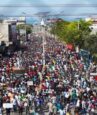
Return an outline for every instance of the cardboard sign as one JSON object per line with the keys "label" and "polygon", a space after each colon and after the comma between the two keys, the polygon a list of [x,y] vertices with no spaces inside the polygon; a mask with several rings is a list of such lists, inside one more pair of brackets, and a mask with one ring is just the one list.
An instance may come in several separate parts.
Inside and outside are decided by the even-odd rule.
{"label": "cardboard sign", "polygon": [[13,104],[11,103],[4,103],[3,106],[4,110],[5,109],[13,108]]}
{"label": "cardboard sign", "polygon": [[97,73],[90,73],[91,76],[97,76]]}
{"label": "cardboard sign", "polygon": [[32,86],[33,85],[33,81],[28,81],[27,84],[28,86]]}

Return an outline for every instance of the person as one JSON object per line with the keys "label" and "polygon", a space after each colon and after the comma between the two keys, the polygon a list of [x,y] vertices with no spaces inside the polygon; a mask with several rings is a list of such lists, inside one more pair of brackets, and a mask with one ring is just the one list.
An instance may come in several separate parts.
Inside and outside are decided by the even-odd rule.
{"label": "person", "polygon": [[80,110],[81,104],[81,100],[79,98],[77,99],[76,108],[78,110]]}
{"label": "person", "polygon": [[56,115],[57,113],[57,109],[54,103],[53,106],[53,114]]}
{"label": "person", "polygon": [[19,115],[23,115],[24,103],[25,102],[21,101],[20,102],[18,106],[19,110]]}
{"label": "person", "polygon": [[[6,115],[10,115],[11,109],[12,108],[6,108]],[[6,101],[6,103],[10,103],[10,99],[8,98]]]}
{"label": "person", "polygon": [[0,93],[0,115],[2,115],[2,111],[3,103],[3,99]]}
{"label": "person", "polygon": [[29,115],[36,115],[35,112],[34,108],[31,107],[29,110]]}
{"label": "person", "polygon": [[16,98],[14,96],[13,101],[13,108],[14,112],[17,112],[17,106],[18,106]]}
{"label": "person", "polygon": [[[16,102],[18,105],[20,114],[23,114],[24,106],[30,105],[28,106],[33,108],[31,108],[33,114],[45,114],[45,108],[50,114],[56,113],[54,114],[56,115],[58,111],[63,114],[64,109],[66,110],[67,114],[71,114],[68,110],[75,108],[74,107],[78,109],[78,111],[77,112],[81,113],[81,110],[85,108],[88,112],[91,112],[91,110],[95,112],[96,108],[97,94],[97,92],[94,93],[95,83],[94,77],[90,75],[90,73],[95,71],[95,64],[92,62],[89,66],[89,68],[85,68],[85,64],[84,57],[81,56],[74,51],[68,50],[66,47],[66,45],[50,37],[46,36],[45,41],[46,39],[45,56],[45,66],[43,66],[43,59],[42,38],[38,37],[32,36],[30,40],[28,41],[23,41],[25,45],[27,48],[24,50],[20,52],[21,51],[15,51],[12,57],[2,57],[1,61],[0,62],[0,83],[2,84],[6,84],[6,87],[3,87],[3,96],[1,96],[3,99],[3,103],[6,102],[7,95],[10,89],[16,100],[13,99],[14,108],[16,105],[17,107]],[[13,68],[17,65],[19,60],[20,60],[20,66],[21,66],[20,70],[14,70]],[[31,81],[33,84],[30,86],[28,85],[28,81]],[[46,105],[48,105],[48,110],[47,110]],[[77,113],[74,113],[74,115],[77,114]],[[17,73],[19,72],[20,74]],[[24,103],[27,102],[26,104]]]}
{"label": "person", "polygon": [[47,105],[49,109],[49,115],[52,115],[53,113],[53,105],[51,101],[49,101]]}
{"label": "person", "polygon": [[58,111],[60,115],[64,115],[64,111],[62,109],[58,109],[60,110]]}
{"label": "person", "polygon": [[71,115],[69,111],[68,112],[67,110],[66,115]]}

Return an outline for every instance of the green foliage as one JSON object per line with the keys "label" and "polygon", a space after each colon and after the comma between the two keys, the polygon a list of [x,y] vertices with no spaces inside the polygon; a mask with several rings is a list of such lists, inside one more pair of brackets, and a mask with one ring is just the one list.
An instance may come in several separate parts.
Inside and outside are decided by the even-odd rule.
{"label": "green foliage", "polygon": [[90,53],[94,55],[96,58],[97,60],[97,34],[91,34],[91,31],[89,27],[92,23],[91,21],[85,22],[87,21],[81,20],[77,21],[69,22],[65,21],[61,21],[57,22],[52,25],[52,29],[51,32],[59,37],[59,39],[64,41],[66,43],[70,43],[74,45],[74,46],[78,45],[80,48],[85,49],[89,51],[90,51]]}
{"label": "green foliage", "polygon": [[95,55],[96,53],[97,55],[97,34],[93,34],[95,35],[86,35],[84,41],[84,48],[91,52],[91,53]]}
{"label": "green foliage", "polygon": [[87,22],[83,20],[78,20],[80,21],[75,21],[71,22],[63,21],[55,22],[57,23],[53,24],[52,31],[52,33],[57,35],[59,38],[67,43],[72,43],[74,46],[79,45],[79,47],[81,47],[82,49],[84,41],[84,36],[90,34],[91,31],[90,31],[89,27],[91,24],[90,20],[89,22]]}
{"label": "green foliage", "polygon": [[52,32],[53,34],[58,36],[61,40],[64,40],[65,31],[69,22],[65,21],[61,21],[54,23],[52,26],[51,34]]}

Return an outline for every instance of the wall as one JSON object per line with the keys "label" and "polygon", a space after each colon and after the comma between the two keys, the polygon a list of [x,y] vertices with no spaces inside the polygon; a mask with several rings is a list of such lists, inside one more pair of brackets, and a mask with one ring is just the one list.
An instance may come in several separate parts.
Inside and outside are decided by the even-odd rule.
{"label": "wall", "polygon": [[0,23],[0,42],[3,41],[5,41],[7,43],[9,40],[9,32],[8,23]]}

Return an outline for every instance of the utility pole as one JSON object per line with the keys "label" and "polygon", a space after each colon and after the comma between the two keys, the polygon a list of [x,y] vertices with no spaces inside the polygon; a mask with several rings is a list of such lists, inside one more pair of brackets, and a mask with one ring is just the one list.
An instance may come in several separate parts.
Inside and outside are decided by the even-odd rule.
{"label": "utility pole", "polygon": [[43,18],[41,22],[42,32],[42,36],[43,48],[43,66],[45,66],[45,24]]}
{"label": "utility pole", "polygon": [[78,31],[80,28],[80,19],[82,18],[75,18],[79,20],[76,22],[78,22],[77,25]]}
{"label": "utility pole", "polygon": [[79,29],[79,19],[78,21],[78,31]]}
{"label": "utility pole", "polygon": [[24,12],[21,13],[24,15],[25,19],[25,40],[27,39],[26,36],[27,38],[27,34],[26,30],[27,32],[26,23],[26,13]]}

